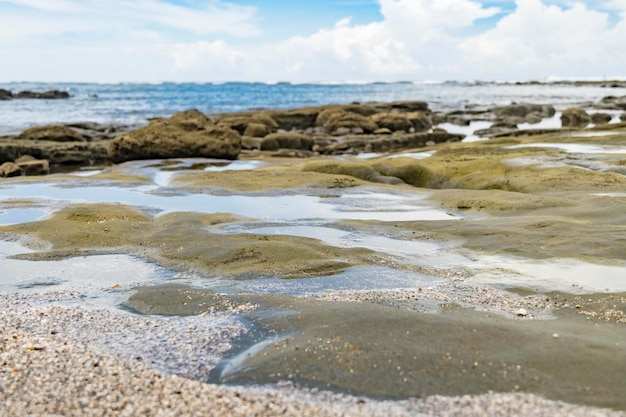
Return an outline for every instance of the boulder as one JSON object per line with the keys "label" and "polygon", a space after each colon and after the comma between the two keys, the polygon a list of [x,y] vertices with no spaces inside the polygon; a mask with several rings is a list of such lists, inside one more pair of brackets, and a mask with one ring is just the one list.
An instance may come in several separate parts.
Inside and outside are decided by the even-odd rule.
{"label": "boulder", "polygon": [[261,150],[270,151],[275,151],[281,149],[290,149],[311,151],[315,142],[314,138],[308,135],[294,132],[277,132],[279,133],[274,133],[267,136],[262,140],[260,147]]}
{"label": "boulder", "polygon": [[517,104],[496,107],[490,110],[499,118],[514,116],[523,118],[532,113],[539,113],[545,118],[554,116],[556,112],[555,108],[551,105],[532,104],[524,103]]}
{"label": "boulder", "polygon": [[257,114],[246,114],[226,115],[222,117],[217,121],[217,125],[220,126],[227,127],[236,131],[242,135],[248,135],[246,131],[249,125],[253,124],[256,125],[262,125],[268,133],[274,132],[278,129],[278,125],[272,117],[263,113]]}
{"label": "boulder", "polygon": [[411,112],[406,114],[407,118],[412,124],[413,128],[415,132],[424,132],[429,130],[433,125],[431,118],[424,112],[419,111],[417,112]]}
{"label": "boulder", "polygon": [[249,123],[246,128],[243,134],[245,136],[260,138],[264,137],[270,134],[271,132],[270,128],[264,124],[256,123]]}
{"label": "boulder", "polygon": [[611,114],[603,113],[593,113],[595,114],[591,114],[591,121],[596,125],[600,125],[609,124],[613,117]]}
{"label": "boulder", "polygon": [[33,157],[29,155],[24,155],[19,158],[15,160],[15,164],[17,164],[25,175],[29,176],[36,175],[47,175],[50,171],[49,161],[45,160],[40,160]]}
{"label": "boulder", "polygon": [[201,130],[189,131],[184,130],[176,121],[169,119],[154,120],[146,127],[116,138],[110,143],[109,154],[112,161],[116,163],[133,160],[179,158],[196,157],[227,159],[232,160],[237,158],[241,150],[241,136],[235,131],[225,127],[210,125]]}
{"label": "boulder", "polygon": [[319,107],[309,107],[311,108],[306,108],[291,110],[280,110],[268,112],[266,113],[278,124],[278,129],[287,131],[294,130],[301,130],[303,131],[310,127],[315,126],[315,122],[318,115],[321,110]]}
{"label": "boulder", "polygon": [[22,175],[22,171],[20,167],[16,164],[12,162],[6,162],[1,165],[0,166],[0,177],[11,177],[20,176]]}
{"label": "boulder", "polygon": [[626,122],[626,113],[622,113],[620,116],[620,121],[625,122]]}
{"label": "boulder", "polygon": [[9,100],[13,98],[13,95],[11,91],[4,89],[0,89],[0,100]]}
{"label": "boulder", "polygon": [[169,119],[171,123],[183,130],[189,132],[202,130],[209,126],[213,125],[213,122],[204,114],[197,110],[193,109],[185,111],[177,112]]}
{"label": "boulder", "polygon": [[43,140],[59,142],[84,142],[86,139],[75,130],[67,126],[61,125],[47,125],[30,128],[24,131],[18,136],[18,139],[29,140]]}
{"label": "boulder", "polygon": [[580,108],[568,108],[563,111],[561,117],[562,127],[582,128],[587,126],[591,122],[591,118],[588,113],[584,110]]}
{"label": "boulder", "polygon": [[378,129],[378,125],[368,117],[352,112],[338,111],[340,112],[335,113],[328,119],[324,125],[324,128],[327,133],[340,135],[341,133],[336,131],[341,128],[351,129],[361,129],[362,132],[367,133],[371,133]]}
{"label": "boulder", "polygon": [[379,113],[375,114],[370,117],[376,124],[380,128],[386,128],[392,131],[410,132],[413,128],[413,124],[408,118],[405,114],[393,112],[387,113]]}

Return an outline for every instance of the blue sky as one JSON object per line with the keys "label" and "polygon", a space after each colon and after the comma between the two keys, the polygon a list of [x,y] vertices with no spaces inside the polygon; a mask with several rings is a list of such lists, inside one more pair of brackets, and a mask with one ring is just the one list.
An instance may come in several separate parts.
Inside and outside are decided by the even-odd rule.
{"label": "blue sky", "polygon": [[133,82],[282,81],[302,82],[428,80],[517,80],[559,78],[626,78],[626,0],[328,0],[306,1],[266,0],[0,0],[0,49],[4,61],[0,69],[0,82],[21,81]]}

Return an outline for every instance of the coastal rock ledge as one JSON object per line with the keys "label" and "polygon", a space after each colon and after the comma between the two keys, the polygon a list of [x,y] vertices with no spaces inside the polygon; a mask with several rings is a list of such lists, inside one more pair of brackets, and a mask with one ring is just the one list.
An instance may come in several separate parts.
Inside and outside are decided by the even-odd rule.
{"label": "coastal rock ledge", "polygon": [[215,158],[233,160],[237,158],[241,150],[241,137],[238,132],[229,128],[215,125],[208,117],[196,110],[190,110],[177,113],[169,119],[159,119],[151,121],[148,126],[122,136],[118,137],[111,142],[109,149],[109,155],[112,162],[119,163],[131,160],[158,159],[196,157]]}

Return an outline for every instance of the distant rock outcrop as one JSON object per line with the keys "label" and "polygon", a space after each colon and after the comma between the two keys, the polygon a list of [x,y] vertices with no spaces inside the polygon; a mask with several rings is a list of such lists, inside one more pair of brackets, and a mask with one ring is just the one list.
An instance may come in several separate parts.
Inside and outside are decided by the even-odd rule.
{"label": "distant rock outcrop", "polygon": [[4,89],[0,89],[0,100],[21,99],[66,99],[70,98],[69,93],[63,91],[55,90],[51,90],[43,92],[22,91],[15,94],[8,90]]}

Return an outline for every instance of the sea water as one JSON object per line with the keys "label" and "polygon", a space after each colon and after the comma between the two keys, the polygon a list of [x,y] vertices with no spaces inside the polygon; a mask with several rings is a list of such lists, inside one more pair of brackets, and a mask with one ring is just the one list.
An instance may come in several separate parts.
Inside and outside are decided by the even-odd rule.
{"label": "sea water", "polygon": [[285,109],[334,103],[345,104],[356,102],[387,102],[399,100],[425,100],[433,111],[456,110],[475,106],[488,107],[510,104],[516,102],[551,104],[560,109],[572,106],[584,106],[610,95],[618,96],[626,95],[626,88],[603,88],[595,86],[576,86],[564,84],[527,84],[465,83],[451,82],[439,83],[401,82],[396,83],[347,84],[231,83],[218,84],[206,83],[118,84],[42,83],[0,83],[0,87],[15,92],[27,90],[40,92],[54,89],[66,91],[71,95],[71,99],[51,100],[19,99],[0,101],[0,135],[16,134],[29,126],[57,123],[94,122],[132,125],[146,123],[148,119],[156,117],[168,117],[178,111],[193,109],[209,114],[257,109]]}

